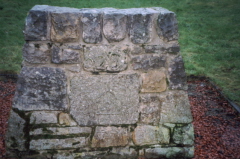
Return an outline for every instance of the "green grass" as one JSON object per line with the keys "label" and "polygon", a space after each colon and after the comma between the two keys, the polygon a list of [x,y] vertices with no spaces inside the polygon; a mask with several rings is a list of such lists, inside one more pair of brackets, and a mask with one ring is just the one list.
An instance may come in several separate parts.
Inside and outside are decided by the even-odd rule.
{"label": "green grass", "polygon": [[177,15],[179,26],[181,52],[184,58],[187,75],[196,75],[207,76],[221,88],[226,96],[240,105],[240,0],[153,0],[59,0],[55,1],[51,0],[0,0],[0,71],[4,71],[19,72],[22,59],[21,54],[22,47],[24,43],[22,31],[24,27],[24,20],[27,15],[27,13],[35,4],[44,4],[56,6],[63,6],[79,8],[98,8],[107,7],[124,8],[161,6],[175,12]]}

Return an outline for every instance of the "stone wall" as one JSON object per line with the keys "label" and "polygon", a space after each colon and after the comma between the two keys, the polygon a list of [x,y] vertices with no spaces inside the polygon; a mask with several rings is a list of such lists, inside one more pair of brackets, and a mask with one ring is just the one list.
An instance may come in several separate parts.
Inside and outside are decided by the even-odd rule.
{"label": "stone wall", "polygon": [[172,158],[192,158],[194,153],[194,135],[191,115],[187,92],[186,76],[178,42],[178,28],[175,14],[163,8],[143,8],[121,9],[108,8],[96,9],[79,9],[38,5],[32,8],[27,16],[24,33],[26,42],[23,47],[23,66],[18,81],[9,122],[6,144],[9,157],[36,158],[82,158],[86,159],[93,158],[157,158],[161,157]]}

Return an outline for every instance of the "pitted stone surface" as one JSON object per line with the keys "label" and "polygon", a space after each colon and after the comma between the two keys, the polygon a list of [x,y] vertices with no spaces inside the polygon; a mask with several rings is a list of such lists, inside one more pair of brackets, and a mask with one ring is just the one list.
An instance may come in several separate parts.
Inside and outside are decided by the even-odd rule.
{"label": "pitted stone surface", "polygon": [[96,46],[86,47],[84,53],[84,69],[88,70],[86,71],[97,72],[106,71],[113,72],[117,72],[125,70],[127,67],[127,54],[125,53],[127,49],[127,46],[117,47],[118,46],[102,45],[100,46]]}
{"label": "pitted stone surface", "polygon": [[33,112],[30,117],[30,124],[48,124],[46,123],[51,124],[57,124],[58,122],[57,116],[58,112],[53,111],[49,112],[45,111],[35,111],[37,112]]}
{"label": "pitted stone surface", "polygon": [[186,91],[168,91],[170,92],[161,95],[160,98],[160,99],[162,102],[161,117],[160,122],[163,123],[191,123],[192,121],[192,117],[190,109],[190,106],[187,93]]}
{"label": "pitted stone surface", "polygon": [[168,128],[155,126],[145,125],[141,126],[137,126],[134,131],[133,136],[133,140],[136,145],[145,145],[160,144],[169,144],[170,138],[170,132]]}
{"label": "pitted stone surface", "polygon": [[79,125],[93,125],[126,124],[133,124],[137,122],[138,118],[138,110],[139,96],[138,98],[139,87],[138,74],[126,74],[124,75],[97,75],[89,77],[74,77],[71,81],[71,85],[70,102],[71,106],[70,113]]}
{"label": "pitted stone surface", "polygon": [[165,67],[167,58],[165,57],[167,56],[161,55],[163,56],[155,55],[143,55],[141,56],[136,56],[132,58],[132,63],[134,71],[135,70],[143,69],[141,70],[159,69],[162,67]]}
{"label": "pitted stone surface", "polygon": [[49,38],[47,34],[48,34],[47,23],[48,18],[47,15],[47,8],[50,6],[44,5],[35,5],[30,11],[26,19],[25,26],[24,34],[25,36],[25,40],[31,40],[35,41],[46,40],[50,40],[47,38]]}
{"label": "pitted stone surface", "polygon": [[66,91],[66,78],[65,74],[63,70],[59,68],[39,67],[40,68],[23,67],[19,77],[15,96],[14,97],[14,101],[13,108],[17,108],[21,110],[63,110],[67,108]]}
{"label": "pitted stone surface", "polygon": [[80,54],[78,50],[66,49],[64,49],[58,46],[53,46],[52,49],[52,62],[55,63],[63,63],[70,64],[79,63],[80,59]]}
{"label": "pitted stone surface", "polygon": [[103,17],[103,31],[104,35],[108,41],[109,42],[118,42],[124,39],[126,35],[127,31],[127,15],[120,11],[108,11],[108,10],[104,12]]}
{"label": "pitted stone surface", "polygon": [[34,63],[41,64],[49,63],[50,61],[50,49],[48,44],[40,44],[26,43],[25,45],[24,43],[23,52],[23,56],[24,60],[25,60],[30,63]]}
{"label": "pitted stone surface", "polygon": [[126,146],[128,143],[128,139],[129,137],[128,132],[126,128],[116,127],[112,127],[108,126],[110,127],[96,127],[95,133],[92,140],[92,147],[102,147],[119,146]]}
{"label": "pitted stone surface", "polygon": [[53,42],[57,42],[61,43],[66,42],[74,42],[78,41],[79,37],[80,23],[80,11],[78,14],[78,12],[60,11],[56,10],[51,13],[51,20],[52,24],[51,31],[51,39]]}
{"label": "pitted stone surface", "polygon": [[82,18],[81,20],[83,25],[83,41],[87,43],[91,43],[93,44],[100,43],[102,40],[102,32],[101,28],[102,22],[101,16],[102,16],[99,10],[95,9],[88,9],[90,10],[83,11]]}

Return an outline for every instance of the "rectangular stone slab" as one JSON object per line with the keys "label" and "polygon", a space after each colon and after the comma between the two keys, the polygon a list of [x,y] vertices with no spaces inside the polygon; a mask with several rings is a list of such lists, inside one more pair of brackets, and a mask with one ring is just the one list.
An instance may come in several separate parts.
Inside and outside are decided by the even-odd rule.
{"label": "rectangular stone slab", "polygon": [[71,105],[70,113],[79,125],[100,125],[123,124],[133,124],[137,122],[138,118],[138,108],[139,98],[138,94],[139,90],[139,80],[137,74],[127,74],[123,75],[100,75],[80,77],[74,77],[71,81],[70,105]]}

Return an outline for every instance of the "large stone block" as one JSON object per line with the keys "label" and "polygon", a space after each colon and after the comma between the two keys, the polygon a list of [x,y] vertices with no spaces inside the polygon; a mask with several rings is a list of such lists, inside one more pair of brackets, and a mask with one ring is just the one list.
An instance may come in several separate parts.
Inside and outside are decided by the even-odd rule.
{"label": "large stone block", "polygon": [[169,88],[172,89],[180,89],[187,90],[187,78],[184,67],[184,63],[182,58],[180,55],[171,59],[170,62],[168,70],[169,74]]}
{"label": "large stone block", "polygon": [[66,49],[61,48],[60,46],[54,45],[52,48],[52,62],[55,63],[59,64],[60,63],[72,64],[79,63],[80,59],[80,54],[78,50]]}
{"label": "large stone block", "polygon": [[155,70],[151,70],[146,73],[144,73],[141,75],[142,79],[142,87],[141,92],[145,92],[143,93],[150,92],[148,93],[153,92],[151,93],[157,92],[161,92],[166,90],[167,86],[166,80],[166,76],[164,72],[164,71]]}
{"label": "large stone block", "polygon": [[92,140],[92,147],[104,147],[121,146],[125,146],[128,144],[128,140],[129,136],[128,132],[126,128],[116,127],[112,127],[108,126],[110,127],[96,127],[95,133]]}
{"label": "large stone block", "polygon": [[127,67],[127,54],[125,53],[127,48],[127,46],[120,47],[116,46],[104,45],[102,46],[96,46],[86,47],[84,53],[84,69],[93,72],[107,71],[112,72],[117,72],[125,70]]}
{"label": "large stone block", "polygon": [[57,149],[72,149],[77,148],[84,147],[88,145],[89,139],[85,137],[74,137],[76,138],[59,139],[44,139],[32,140],[30,141],[30,145],[29,149],[32,150],[40,150]]}
{"label": "large stone block", "polygon": [[49,40],[47,25],[48,17],[47,8],[50,6],[44,5],[37,5],[33,7],[29,12],[25,22],[25,28],[24,32],[25,40],[31,40],[36,41],[45,40]]}
{"label": "large stone block", "polygon": [[14,98],[13,108],[16,108],[20,110],[64,110],[67,108],[66,89],[66,78],[65,74],[63,70],[59,68],[39,67],[34,68],[28,67],[23,67],[18,79],[17,87],[16,92]]}
{"label": "large stone block", "polygon": [[166,65],[166,61],[167,59],[165,55],[142,55],[138,56],[134,56],[132,59],[132,65],[134,70],[142,70],[140,69],[145,70],[156,69],[160,69],[161,67],[165,67]]}
{"label": "large stone block", "polygon": [[51,32],[51,40],[54,42],[62,43],[67,42],[76,42],[79,40],[80,24],[80,11],[67,9],[68,8],[62,9],[57,9],[55,7],[53,11],[51,11],[51,25],[52,23]]}
{"label": "large stone block", "polygon": [[100,11],[96,9],[91,9],[83,11],[82,18],[81,20],[83,25],[82,31],[83,31],[82,35],[83,37],[83,41],[87,43],[94,43],[92,44],[100,43],[102,40],[102,27],[101,29],[102,23],[102,16]]}
{"label": "large stone block", "polygon": [[110,43],[113,42],[118,42],[124,39],[126,35],[127,31],[127,15],[122,12],[118,10],[113,11],[107,10],[105,10],[103,16],[103,32],[105,37]]}
{"label": "large stone block", "polygon": [[48,44],[40,44],[26,43],[25,45],[24,43],[23,52],[23,56],[24,60],[25,60],[30,63],[34,63],[41,64],[49,63],[50,61],[50,49]]}
{"label": "large stone block", "polygon": [[139,89],[139,80],[137,74],[127,74],[123,75],[102,75],[74,77],[71,81],[70,87],[71,91],[70,96],[70,102],[71,106],[70,113],[79,125],[96,125],[125,124],[133,124],[137,122],[138,118],[138,107],[139,99],[138,95]]}
{"label": "large stone block", "polygon": [[190,103],[189,105],[188,95],[186,91],[170,91],[166,93],[161,95],[160,96],[160,101],[162,101],[161,114],[160,124],[161,123],[191,123],[192,121],[192,117],[190,109]]}
{"label": "large stone block", "polygon": [[170,138],[170,132],[168,128],[155,126],[145,125],[141,126],[137,126],[134,131],[133,136],[133,138],[134,144],[139,145],[145,145],[162,144],[169,144]]}
{"label": "large stone block", "polygon": [[156,13],[157,12],[153,10],[148,8],[137,8],[139,9],[134,9],[128,10],[129,24],[129,34],[130,38],[133,43],[138,44],[148,43],[150,42],[152,37],[153,21],[154,13]]}
{"label": "large stone block", "polygon": [[144,95],[146,94],[142,95],[141,94],[140,101],[140,106],[139,111],[141,114],[140,118],[140,122],[148,124],[152,124],[156,125],[158,124],[160,120],[161,104],[159,99],[158,96],[148,94]]}
{"label": "large stone block", "polygon": [[28,140],[25,138],[25,134],[24,129],[26,125],[26,121],[22,118],[16,113],[13,111],[10,112],[10,117],[8,121],[8,130],[6,134],[6,141],[5,139],[6,146],[8,149],[8,151],[14,149],[16,149],[20,151],[25,151],[27,149],[26,146],[25,142]]}

